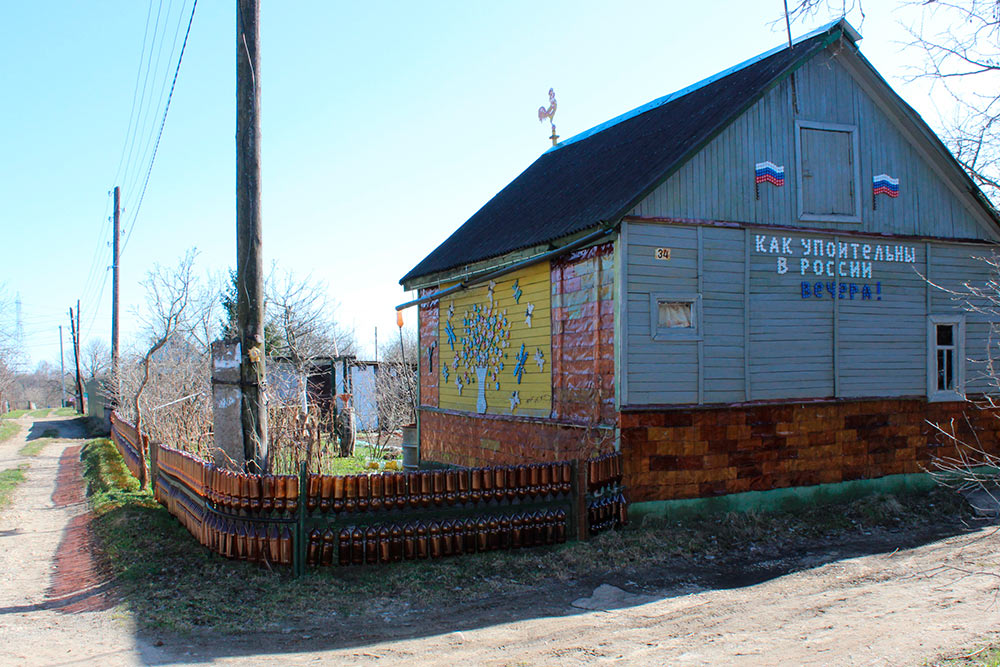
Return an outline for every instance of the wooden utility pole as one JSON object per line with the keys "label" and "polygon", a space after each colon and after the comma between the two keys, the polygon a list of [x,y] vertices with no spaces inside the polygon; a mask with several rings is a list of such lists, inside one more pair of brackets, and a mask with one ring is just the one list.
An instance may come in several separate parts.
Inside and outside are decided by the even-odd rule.
{"label": "wooden utility pole", "polygon": [[59,329],[60,355],[60,375],[61,397],[61,407],[65,407],[65,385],[64,378],[65,374],[64,365],[63,336],[63,328],[60,324]]}
{"label": "wooden utility pole", "polygon": [[80,333],[79,321],[80,315],[80,303],[78,299],[77,303],[76,316],[75,320],[72,306],[69,310],[73,348],[75,361],[76,373],[77,409],[78,413],[83,414],[84,410],[83,401],[83,388],[81,379],[80,364],[80,343],[79,339]]}
{"label": "wooden utility pole", "polygon": [[266,379],[265,360],[262,247],[262,230],[260,204],[260,98],[261,84],[259,62],[259,0],[237,0],[237,159],[237,259],[238,323],[241,348],[242,422],[245,461],[249,472],[266,472],[268,455],[267,434],[267,414],[264,389]]}
{"label": "wooden utility pole", "polygon": [[120,395],[119,362],[119,278],[120,248],[119,244],[120,234],[120,189],[117,185],[114,189],[113,240],[113,261],[112,268],[113,274],[112,297],[111,354],[111,379],[112,407],[117,407]]}

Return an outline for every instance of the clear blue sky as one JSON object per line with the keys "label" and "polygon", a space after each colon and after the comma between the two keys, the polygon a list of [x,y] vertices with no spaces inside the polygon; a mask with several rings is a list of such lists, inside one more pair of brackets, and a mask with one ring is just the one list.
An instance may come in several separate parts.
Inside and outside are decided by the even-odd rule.
{"label": "clear blue sky", "polygon": [[[536,119],[551,86],[558,96],[557,128],[563,139],[784,42],[780,1],[652,2],[280,2],[264,0],[261,16],[262,174],[265,260],[327,282],[341,322],[354,329],[364,352],[371,354],[373,329],[395,336],[394,305],[407,299],[397,280],[548,147],[548,128]],[[110,189],[119,183],[125,190],[125,224],[131,235],[122,258],[123,344],[138,335],[130,311],[142,303],[139,281],[152,263],[173,264],[188,248],[198,247],[200,271],[222,271],[235,264],[235,1],[200,1],[143,207],[134,217],[145,163],[135,159],[118,181],[150,3],[139,1],[5,3],[0,21],[0,143],[4,158],[0,163],[0,280],[9,296],[21,295],[25,340],[32,361],[58,361],[58,324],[68,324],[67,308],[81,298],[84,338],[110,338]],[[886,2],[850,19],[863,33],[862,51],[899,92],[933,122],[923,90],[900,80],[908,58],[899,53],[906,36]],[[152,0],[168,35],[149,86],[157,102],[140,122],[139,142],[154,134],[163,108],[158,99],[173,70],[192,0]],[[831,20],[825,15],[792,28],[797,36]]]}

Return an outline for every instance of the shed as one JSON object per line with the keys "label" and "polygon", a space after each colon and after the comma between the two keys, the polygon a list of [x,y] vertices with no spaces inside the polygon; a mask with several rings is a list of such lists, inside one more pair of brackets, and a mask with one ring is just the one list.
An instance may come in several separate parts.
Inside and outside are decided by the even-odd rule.
{"label": "shed", "polygon": [[997,213],[926,123],[898,96],[858,50],[859,33],[842,20],[592,128],[549,149],[400,280],[407,290],[419,290],[420,373],[419,434],[422,459],[464,465],[550,460],[622,450],[632,501],[651,503],[861,481],[906,482],[941,449],[931,424],[966,415],[986,447],[995,448],[998,421],[970,408],[966,398],[991,388],[984,371],[993,320],[963,308],[948,290],[990,280],[989,267],[978,258],[990,255],[1000,235]]}

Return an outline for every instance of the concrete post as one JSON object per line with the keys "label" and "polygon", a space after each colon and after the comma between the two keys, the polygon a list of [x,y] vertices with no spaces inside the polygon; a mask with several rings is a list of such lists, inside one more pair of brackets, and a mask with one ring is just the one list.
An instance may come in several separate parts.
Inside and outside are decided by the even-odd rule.
{"label": "concrete post", "polygon": [[211,345],[212,359],[212,389],[214,433],[214,445],[213,456],[216,466],[236,470],[243,470],[245,466],[244,446],[241,415],[242,404],[241,377],[241,347],[238,339],[215,340]]}

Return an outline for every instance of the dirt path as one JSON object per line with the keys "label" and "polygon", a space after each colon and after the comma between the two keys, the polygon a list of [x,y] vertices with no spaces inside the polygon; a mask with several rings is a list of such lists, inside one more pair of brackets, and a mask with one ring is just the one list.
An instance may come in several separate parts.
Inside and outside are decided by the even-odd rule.
{"label": "dirt path", "polygon": [[[25,481],[16,489],[11,505],[0,511],[0,664],[137,664],[149,648],[138,644],[130,618],[112,612],[113,600],[108,594],[108,585],[90,554],[87,526],[89,517],[80,470],[79,452],[82,433],[72,418],[52,417],[37,419],[25,417],[17,421],[23,426],[18,436],[0,444],[0,466],[7,468],[29,463]],[[30,439],[37,438],[52,427],[59,430],[61,439],[47,444],[36,457],[20,457],[16,452]]]}
{"label": "dirt path", "polygon": [[330,628],[283,628],[271,636],[246,638],[164,638],[137,633],[129,614],[116,610],[108,584],[89,555],[86,506],[79,474],[79,441],[72,421],[51,418],[40,420],[24,419],[21,436],[0,445],[0,458],[6,468],[21,461],[16,452],[28,438],[55,426],[66,439],[52,443],[29,462],[31,466],[10,507],[0,512],[0,664],[298,664],[545,665],[658,664],[681,665],[916,665],[975,646],[1000,631],[1000,602],[997,598],[1000,568],[1000,537],[987,529],[888,554],[830,561],[830,553],[817,556],[815,567],[742,588],[704,590],[688,584],[644,598],[607,586],[572,604],[551,596],[535,607],[524,597],[465,604],[445,614],[393,609],[374,619],[346,619]]}

